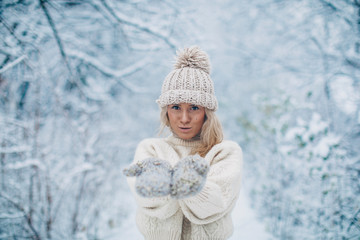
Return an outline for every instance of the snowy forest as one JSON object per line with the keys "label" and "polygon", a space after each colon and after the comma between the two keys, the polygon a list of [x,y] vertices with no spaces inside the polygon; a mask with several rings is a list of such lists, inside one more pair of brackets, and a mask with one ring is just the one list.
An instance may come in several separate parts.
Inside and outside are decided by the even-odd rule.
{"label": "snowy forest", "polygon": [[160,94],[162,81],[172,68],[176,50],[188,46],[197,45],[208,52],[212,66],[211,74],[219,104],[218,115],[222,122],[226,138],[238,142],[244,153],[243,189],[258,220],[273,239],[360,239],[360,0],[180,0],[1,0],[0,5],[0,239],[99,239],[103,240],[126,239],[122,233],[130,224],[135,224],[133,199],[121,170],[131,162],[137,144],[144,138],[158,136],[160,111],[155,101]]}

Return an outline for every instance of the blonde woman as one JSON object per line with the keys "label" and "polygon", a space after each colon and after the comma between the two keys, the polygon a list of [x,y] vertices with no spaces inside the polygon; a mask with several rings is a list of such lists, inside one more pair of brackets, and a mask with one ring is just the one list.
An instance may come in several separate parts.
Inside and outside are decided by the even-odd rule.
{"label": "blonde woman", "polygon": [[215,114],[218,106],[214,91],[213,83],[210,77],[210,64],[207,54],[197,47],[190,47],[178,52],[177,60],[173,71],[168,74],[163,84],[161,94],[157,102],[161,108],[161,121],[162,129],[168,127],[172,133],[170,137],[146,139],[139,143],[134,158],[133,164],[124,171],[138,206],[137,217],[137,226],[146,240],[226,240],[232,235],[233,229],[231,214],[239,195],[242,170],[242,151],[237,143],[223,140],[223,135],[221,125]]}

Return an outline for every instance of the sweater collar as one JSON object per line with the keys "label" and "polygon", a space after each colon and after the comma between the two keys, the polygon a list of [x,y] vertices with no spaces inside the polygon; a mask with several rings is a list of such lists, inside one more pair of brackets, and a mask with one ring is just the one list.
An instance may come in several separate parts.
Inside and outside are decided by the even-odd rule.
{"label": "sweater collar", "polygon": [[168,137],[167,140],[174,145],[178,145],[188,147],[194,147],[198,146],[201,142],[199,138],[187,140],[182,139],[177,136],[173,134]]}

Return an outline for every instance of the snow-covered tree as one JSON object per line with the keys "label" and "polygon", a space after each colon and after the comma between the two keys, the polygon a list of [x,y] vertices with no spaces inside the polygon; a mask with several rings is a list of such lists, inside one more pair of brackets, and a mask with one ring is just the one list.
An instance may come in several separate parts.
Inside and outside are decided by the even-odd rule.
{"label": "snow-covered tree", "polygon": [[[131,154],[139,137],[155,133],[152,127],[138,135],[134,134],[143,123],[133,123],[135,118],[146,122],[150,117],[149,126],[153,126],[156,121],[154,108],[146,110],[144,115],[138,117],[138,109],[133,107],[141,105],[141,101],[133,101],[143,95],[143,102],[157,94],[152,88],[154,81],[165,69],[161,62],[152,61],[169,55],[175,50],[178,40],[187,36],[182,29],[187,23],[186,8],[179,9],[179,5],[165,1],[110,1],[102,0],[80,1],[9,1],[0,3],[0,135],[1,188],[0,195],[0,238],[71,239],[80,237],[97,238],[109,233],[113,229],[121,225],[124,218],[129,212],[124,202],[122,177],[120,167],[131,160]],[[114,188],[120,189],[113,193]]]}

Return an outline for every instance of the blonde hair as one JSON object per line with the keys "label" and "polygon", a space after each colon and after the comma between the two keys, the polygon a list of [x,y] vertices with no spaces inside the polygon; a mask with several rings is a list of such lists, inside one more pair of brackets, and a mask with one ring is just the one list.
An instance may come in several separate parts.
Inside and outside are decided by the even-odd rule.
{"label": "blonde hair", "polygon": [[[221,124],[219,120],[214,111],[205,108],[205,118],[204,123],[201,129],[200,140],[201,144],[197,147],[192,150],[190,154],[198,154],[203,157],[206,155],[213,146],[219,143],[223,140],[223,133]],[[170,124],[169,119],[167,113],[167,106],[161,108],[160,118],[161,124],[159,134],[161,134],[166,127],[170,128]]]}

